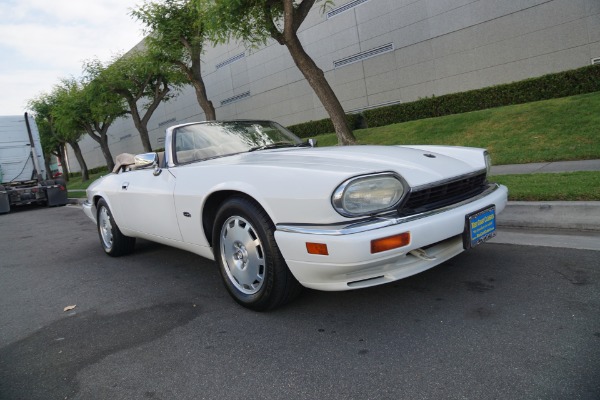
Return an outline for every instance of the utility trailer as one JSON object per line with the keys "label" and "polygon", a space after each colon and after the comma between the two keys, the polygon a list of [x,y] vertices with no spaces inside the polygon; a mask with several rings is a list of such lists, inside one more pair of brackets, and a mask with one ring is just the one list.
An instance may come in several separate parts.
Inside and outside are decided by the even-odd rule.
{"label": "utility trailer", "polygon": [[14,205],[37,204],[49,206],[61,206],[67,204],[68,200],[66,184],[63,179],[48,179],[38,130],[34,119],[26,113],[22,116],[0,116],[0,213],[8,213]]}

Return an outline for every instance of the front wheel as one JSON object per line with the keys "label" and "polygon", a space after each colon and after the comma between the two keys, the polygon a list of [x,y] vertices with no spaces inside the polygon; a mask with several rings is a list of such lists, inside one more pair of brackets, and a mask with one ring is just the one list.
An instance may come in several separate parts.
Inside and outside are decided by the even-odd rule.
{"label": "front wheel", "polygon": [[116,257],[131,253],[134,249],[136,239],[122,234],[116,223],[112,214],[105,200],[101,198],[97,205],[97,226],[101,244],[104,250],[108,255]]}
{"label": "front wheel", "polygon": [[260,311],[274,308],[290,301],[300,293],[301,286],[289,270],[277,246],[274,236],[275,227],[265,211],[254,202],[242,197],[233,197],[224,203],[217,214],[213,232],[213,241],[215,257],[226,289],[237,302],[245,307]]}

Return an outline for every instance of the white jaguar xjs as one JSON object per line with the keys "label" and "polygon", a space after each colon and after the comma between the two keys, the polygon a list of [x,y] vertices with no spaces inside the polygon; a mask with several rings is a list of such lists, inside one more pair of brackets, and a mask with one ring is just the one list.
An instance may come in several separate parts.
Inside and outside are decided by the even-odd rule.
{"label": "white jaguar xjs", "polygon": [[360,146],[316,148],[311,140],[305,143],[277,123],[266,121],[193,122],[171,127],[166,130],[165,152],[118,158],[115,172],[96,181],[88,188],[84,211],[97,225],[101,244],[107,255],[117,256],[129,253],[135,248],[135,238],[142,238],[190,251],[217,262],[226,288],[239,304],[257,310],[269,309],[288,302],[298,294],[302,286],[322,290],[348,290],[388,283],[434,267],[495,235],[496,215],[503,210],[507,201],[507,187],[486,181],[491,162],[485,149],[442,146]]}

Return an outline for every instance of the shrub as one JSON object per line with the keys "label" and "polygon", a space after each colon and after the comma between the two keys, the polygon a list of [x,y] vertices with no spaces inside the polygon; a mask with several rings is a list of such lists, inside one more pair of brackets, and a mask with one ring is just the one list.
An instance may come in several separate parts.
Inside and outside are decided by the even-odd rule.
{"label": "shrub", "polygon": [[374,127],[420,119],[474,111],[490,108],[550,99],[600,91],[600,66],[594,65],[554,74],[549,74],[536,78],[469,91],[422,99],[413,102],[400,104],[364,111],[363,114],[369,127]]}
{"label": "shrub", "polygon": [[[403,103],[364,111],[360,114],[348,114],[347,117],[352,129],[359,129],[367,126],[375,127],[421,119],[461,113],[503,106],[570,96],[574,95],[600,91],[600,65],[594,65],[511,83],[493,86],[469,91],[430,97],[407,103]],[[303,139],[322,134],[334,132],[333,125],[329,118],[290,126],[287,128]]]}
{"label": "shrub", "polygon": [[[333,124],[329,118],[307,122],[295,125],[289,126],[287,128],[300,138],[310,138],[325,133],[334,132]],[[346,117],[351,128],[352,129],[360,129],[364,123],[364,117],[360,114],[347,114]]]}

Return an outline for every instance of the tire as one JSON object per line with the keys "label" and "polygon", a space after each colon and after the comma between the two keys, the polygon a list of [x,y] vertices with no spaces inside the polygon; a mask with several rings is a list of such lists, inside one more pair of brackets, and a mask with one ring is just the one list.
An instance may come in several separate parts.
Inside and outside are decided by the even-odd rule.
{"label": "tire", "polygon": [[235,301],[244,307],[258,311],[272,309],[287,303],[295,298],[301,291],[302,287],[289,270],[274,238],[275,227],[266,212],[254,202],[242,197],[232,197],[223,204],[217,213],[213,230],[213,240],[215,259],[218,265],[222,279],[226,288]]}
{"label": "tire", "polygon": [[104,199],[101,199],[97,204],[97,227],[101,245],[105,252],[110,256],[116,257],[130,254],[134,250],[136,238],[123,235],[118,227],[108,206]]}

